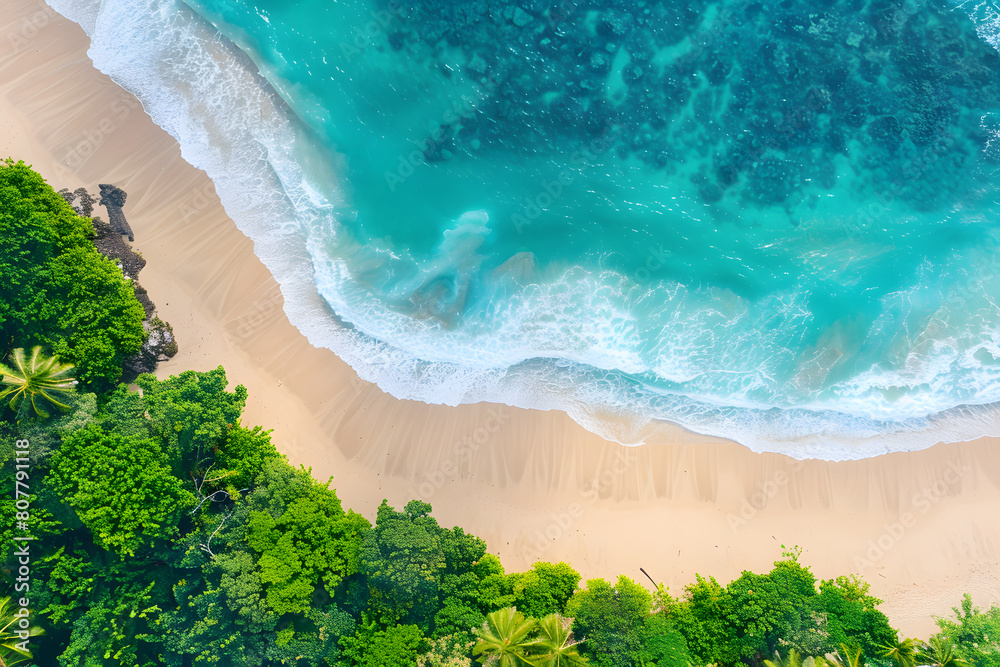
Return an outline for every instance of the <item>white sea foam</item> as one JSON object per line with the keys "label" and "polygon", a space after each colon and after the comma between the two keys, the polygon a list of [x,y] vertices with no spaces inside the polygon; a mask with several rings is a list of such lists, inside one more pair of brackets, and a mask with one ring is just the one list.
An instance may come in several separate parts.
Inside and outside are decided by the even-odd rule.
{"label": "white sea foam", "polygon": [[[972,357],[981,348],[1000,359],[1000,333],[981,326],[975,346],[962,338],[966,322],[946,321],[936,332],[907,332],[902,363],[846,379],[811,403],[772,408],[757,398],[769,379],[747,368],[727,387],[711,376],[712,391],[696,391],[707,366],[697,361],[706,349],[722,349],[734,368],[747,361],[743,350],[769,346],[776,358],[799,348],[768,336],[762,327],[744,327],[744,341],[721,341],[716,336],[736,319],[754,315],[732,295],[719,295],[720,309],[705,311],[682,285],[665,286],[654,296],[674,312],[672,335],[661,349],[643,350],[634,315],[622,304],[655,297],[632,294],[626,280],[610,272],[595,274],[574,267],[546,284],[512,291],[516,298],[490,306],[506,309],[488,320],[502,325],[485,333],[439,326],[455,304],[443,297],[430,301],[434,316],[419,320],[386,307],[359,287],[345,262],[327,251],[332,242],[341,240],[335,217],[337,178],[303,166],[331,162],[318,148],[312,155],[297,119],[260,76],[250,59],[189,9],[177,2],[130,2],[123,0],[48,0],[56,10],[82,26],[91,37],[93,64],[138,98],[155,122],[177,139],[185,159],[210,175],[229,215],[255,243],[255,251],[281,285],[288,317],[314,345],[332,348],[362,376],[395,396],[451,405],[486,400],[534,409],[562,409],[586,428],[623,443],[634,444],[649,421],[670,420],[698,432],[733,439],[757,451],[779,451],[798,458],[851,459],[926,447],[936,443],[1000,434],[999,410],[991,405],[952,407],[956,395],[973,404],[1000,400],[998,375]],[[412,281],[401,287],[403,296],[423,290],[448,275],[450,299],[459,298],[482,266],[476,250],[490,223],[486,212],[470,212],[445,236],[433,260],[422,264]],[[791,292],[764,306],[788,321],[810,317],[799,293]],[[647,386],[626,375],[649,372],[685,388],[675,391]],[[890,397],[892,387],[927,387],[920,394]],[[586,322],[573,321],[567,302],[595,316]],[[811,382],[810,365],[802,363],[801,383]],[[819,369],[827,349],[814,349]],[[948,386],[949,378],[961,378],[966,386]]]}

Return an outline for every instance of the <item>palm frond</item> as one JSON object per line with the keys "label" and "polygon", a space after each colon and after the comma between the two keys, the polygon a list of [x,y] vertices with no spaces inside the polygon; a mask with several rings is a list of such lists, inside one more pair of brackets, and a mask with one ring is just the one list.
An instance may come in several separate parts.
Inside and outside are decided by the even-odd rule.
{"label": "palm frond", "polygon": [[72,364],[61,363],[56,356],[47,357],[42,352],[41,346],[35,346],[31,352],[31,356],[27,357],[23,348],[17,348],[10,355],[11,366],[0,363],[0,384],[7,385],[0,393],[0,399],[6,399],[9,395],[9,407],[16,412],[20,421],[25,405],[29,405],[37,416],[44,418],[49,415],[46,406],[50,404],[61,410],[69,409],[62,396],[74,391],[76,383],[71,374],[74,367]]}

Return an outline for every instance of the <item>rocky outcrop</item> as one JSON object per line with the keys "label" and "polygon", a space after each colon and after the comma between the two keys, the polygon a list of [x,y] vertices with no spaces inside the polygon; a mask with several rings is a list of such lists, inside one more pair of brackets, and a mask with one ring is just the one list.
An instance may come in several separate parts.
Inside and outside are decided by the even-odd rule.
{"label": "rocky outcrop", "polygon": [[147,339],[138,353],[125,360],[122,382],[131,383],[141,374],[154,372],[158,362],[165,361],[175,355],[178,350],[172,327],[155,316],[154,318],[143,323],[148,335]]}
{"label": "rocky outcrop", "polygon": [[[110,223],[97,216],[90,219],[95,232],[93,241],[98,251],[121,267],[124,275],[132,284],[136,298],[144,309],[145,317],[143,324],[147,337],[139,352],[124,361],[122,381],[131,384],[140,374],[154,372],[158,362],[166,360],[177,353],[178,349],[171,325],[155,317],[156,307],[145,290],[138,282],[139,274],[146,264],[146,260],[124,240],[122,236],[128,236],[129,241],[134,241],[134,235],[122,211],[127,195],[125,191],[113,185],[101,184],[99,204],[107,209]],[[96,200],[83,187],[71,192],[65,188],[58,192],[79,216],[90,217]]]}
{"label": "rocky outcrop", "polygon": [[94,217],[92,223],[96,234],[94,242],[100,252],[120,265],[126,277],[135,281],[146,262],[140,255],[132,250],[131,246],[123,240],[122,235],[107,222],[99,217]]}
{"label": "rocky outcrop", "polygon": [[129,241],[134,241],[134,235],[122,210],[126,200],[127,194],[121,189],[115,186],[107,184],[100,184],[100,205],[104,206],[108,212],[109,220],[112,229],[119,234],[128,236]]}
{"label": "rocky outcrop", "polygon": [[96,201],[85,188],[81,187],[70,193],[69,188],[64,188],[57,193],[73,208],[78,215],[85,217],[91,217],[94,205]]}

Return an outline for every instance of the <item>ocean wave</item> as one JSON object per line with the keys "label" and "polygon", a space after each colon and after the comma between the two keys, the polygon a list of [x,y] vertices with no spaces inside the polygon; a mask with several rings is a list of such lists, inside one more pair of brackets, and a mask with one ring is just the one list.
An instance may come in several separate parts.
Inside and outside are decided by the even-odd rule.
{"label": "ocean wave", "polygon": [[[533,271],[531,255],[513,256],[501,271],[476,253],[491,226],[487,211],[470,211],[455,221],[429,259],[394,258],[410,268],[376,299],[357,277],[365,254],[380,252],[351,239],[337,223],[343,203],[337,174],[321,166],[337,162],[310,138],[309,131],[263,77],[250,57],[184,4],[169,1],[133,3],[116,0],[48,0],[51,7],[82,26],[93,40],[89,53],[96,67],[138,98],[154,121],[178,140],[184,159],[210,176],[228,214],[255,244],[255,251],[280,284],[287,315],[314,345],[332,349],[363,377],[396,397],[449,405],[485,401],[543,410],[562,410],[587,429],[624,444],[639,444],[657,421],[671,421],[695,432],[732,439],[756,451],[776,451],[798,458],[852,459],[999,434],[1000,365],[983,364],[983,355],[1000,360],[1000,333],[990,295],[999,293],[996,273],[975,276],[982,293],[938,311],[933,321],[899,338],[901,362],[826,384],[825,375],[836,361],[837,342],[831,339],[804,350],[758,326],[742,326],[743,341],[722,336],[736,318],[757,322],[767,313],[790,321],[810,317],[803,288],[772,296],[772,303],[751,304],[721,290],[698,293],[678,283],[636,293],[634,280],[610,270],[597,273],[572,266],[540,283],[522,279]],[[654,299],[671,315],[670,348],[650,349],[628,304]],[[747,365],[747,350],[762,351],[777,366],[796,369],[797,394]],[[487,331],[449,324],[449,318],[469,308],[471,286],[492,289],[475,307],[494,310],[470,321],[500,323]],[[887,312],[902,313],[918,294],[902,293],[886,296]],[[985,27],[998,15],[978,6],[981,37],[995,40],[995,29]],[[731,356],[725,371],[713,371],[709,360]],[[572,319],[581,312],[601,316],[583,322]],[[826,388],[804,401],[808,388],[822,385]],[[382,268],[394,264],[383,257],[372,261]],[[897,326],[891,316],[874,328]]]}

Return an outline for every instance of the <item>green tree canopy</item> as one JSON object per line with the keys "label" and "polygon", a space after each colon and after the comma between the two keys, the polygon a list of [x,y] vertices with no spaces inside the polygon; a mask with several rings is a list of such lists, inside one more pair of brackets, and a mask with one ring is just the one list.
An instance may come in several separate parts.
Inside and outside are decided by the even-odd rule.
{"label": "green tree canopy", "polygon": [[225,440],[217,447],[215,459],[228,487],[235,489],[249,488],[254,482],[270,460],[285,460],[284,456],[277,451],[271,441],[270,433],[257,426],[251,429],[237,425],[228,430]]}
{"label": "green tree canopy", "polygon": [[574,638],[571,629],[572,619],[565,618],[556,613],[551,613],[538,620],[538,636],[536,644],[531,650],[533,662],[540,667],[583,667],[589,663],[586,657],[582,656],[579,652],[580,641]]}
{"label": "green tree canopy", "polygon": [[29,661],[33,656],[29,648],[31,638],[44,634],[44,629],[30,622],[27,628],[22,628],[18,622],[22,619],[17,614],[19,610],[15,609],[14,604],[9,596],[0,599],[0,663],[8,667]]}
{"label": "green tree canopy", "polygon": [[255,558],[247,550],[232,550],[219,553],[216,558],[203,561],[200,573],[196,568],[172,586],[173,603],[157,621],[167,653],[178,656],[191,656],[196,662],[227,667],[261,664],[266,656],[268,645],[274,641],[279,615],[267,606]]}
{"label": "green tree canopy", "polygon": [[477,580],[476,595],[480,610],[484,615],[495,610],[514,605],[514,598],[510,578],[506,575],[502,564],[497,556],[487,553],[473,566],[473,572]]}
{"label": "green tree canopy", "polygon": [[260,579],[265,589],[268,606],[278,614],[304,614],[309,610],[316,587],[321,584],[330,596],[345,578],[359,571],[361,545],[371,526],[364,517],[353,512],[345,513],[335,492],[325,485],[315,482],[306,469],[295,470],[280,461],[271,461],[262,477],[265,483],[249,499],[250,512],[248,518],[246,534],[247,543],[259,556]]}
{"label": "green tree canopy", "polygon": [[26,347],[42,345],[63,361],[77,366],[77,377],[85,386],[103,389],[111,386],[121,377],[124,359],[138,352],[144,339],[143,321],[145,313],[119,266],[99,253],[91,240],[94,233],[90,220],[77,216],[65,201],[35,172],[22,162],[8,160],[0,164],[0,358],[6,357],[15,344]]}
{"label": "green tree canopy", "polygon": [[738,660],[735,647],[731,642],[727,621],[724,614],[727,604],[724,588],[712,577],[706,579],[697,574],[695,582],[685,587],[684,600],[677,604],[672,616],[675,625],[683,635],[693,657],[701,664],[717,663],[730,664]]}
{"label": "green tree canopy", "polygon": [[905,639],[898,642],[884,645],[880,647],[882,657],[889,658],[896,667],[915,667],[917,654],[919,648],[916,642],[912,639]]}
{"label": "green tree canopy", "polygon": [[563,562],[555,564],[544,562],[535,562],[529,571],[510,575],[515,607],[528,616],[539,618],[555,613],[562,614],[565,610],[565,605],[578,587],[581,577],[571,566]]}
{"label": "green tree canopy", "polygon": [[193,455],[196,461],[224,441],[230,428],[237,425],[247,397],[246,388],[239,384],[233,392],[226,391],[227,381],[225,370],[220,366],[214,370],[205,372],[186,371],[162,381],[151,375],[142,375],[135,381],[143,391],[143,401],[151,420],[151,426],[160,437],[175,447],[178,453],[185,457]]}
{"label": "green tree canopy", "polygon": [[769,576],[746,571],[726,587],[722,606],[724,617],[738,657],[748,662],[754,659],[772,655],[780,646],[779,640],[786,632],[788,619],[794,612],[794,600],[787,596],[787,591]]}
{"label": "green tree canopy", "polygon": [[426,502],[410,501],[403,512],[397,512],[384,500],[378,509],[376,525],[365,540],[362,551],[364,571],[367,576],[373,604],[384,619],[404,620],[429,630],[435,612],[440,579],[447,569],[447,562],[441,528],[429,514],[431,507]]}
{"label": "green tree canopy", "polygon": [[647,590],[626,576],[620,576],[615,586],[602,579],[588,580],[585,589],[576,592],[566,605],[566,614],[574,619],[572,628],[575,636],[584,639],[581,650],[598,667],[640,667],[644,646],[643,629],[652,609],[652,596]]}
{"label": "green tree canopy", "polygon": [[184,486],[184,482],[173,475],[158,444],[154,440],[129,438],[106,432],[98,425],[91,424],[66,437],[59,452],[53,456],[51,472],[47,479],[65,498],[84,524],[92,533],[97,544],[121,555],[131,555],[154,539],[176,536],[179,514],[194,504],[194,497]]}
{"label": "green tree canopy", "polygon": [[644,667],[687,667],[693,662],[685,640],[683,636],[663,614],[654,614],[647,619],[642,630],[642,636],[644,648],[640,654],[640,664]]}
{"label": "green tree canopy", "polygon": [[394,625],[384,629],[378,629],[374,624],[364,625],[356,635],[342,638],[343,657],[351,667],[413,667],[416,663],[419,648],[423,642],[423,634],[416,625]]}
{"label": "green tree canopy", "polygon": [[869,594],[869,584],[854,576],[849,577],[844,576],[821,582],[817,608],[826,615],[830,642],[834,648],[844,643],[857,643],[866,658],[881,657],[881,646],[895,644],[897,640],[897,633],[890,625],[885,615],[877,608],[881,601]]}
{"label": "green tree canopy", "polygon": [[971,667],[969,663],[958,654],[958,649],[952,640],[942,635],[934,635],[918,652],[918,660],[921,664],[933,667]]}
{"label": "green tree canopy", "polygon": [[958,657],[977,667],[1000,667],[1000,607],[994,606],[984,612],[973,604],[972,596],[965,594],[959,607],[953,608],[954,619],[942,618],[937,621],[940,628],[939,637],[952,643],[955,647],[955,652]]}

